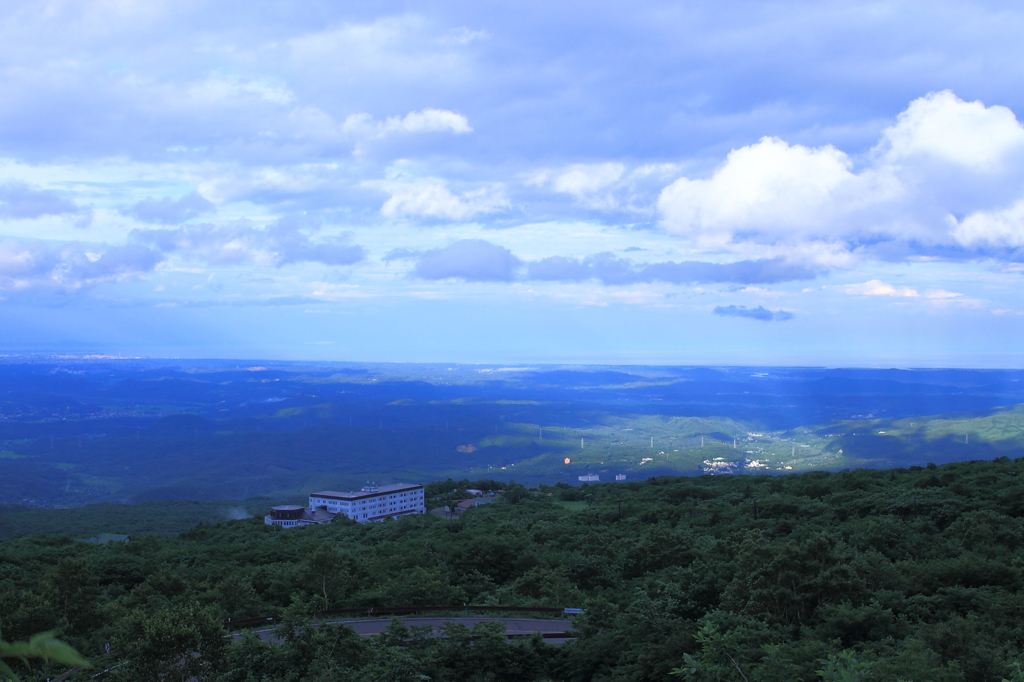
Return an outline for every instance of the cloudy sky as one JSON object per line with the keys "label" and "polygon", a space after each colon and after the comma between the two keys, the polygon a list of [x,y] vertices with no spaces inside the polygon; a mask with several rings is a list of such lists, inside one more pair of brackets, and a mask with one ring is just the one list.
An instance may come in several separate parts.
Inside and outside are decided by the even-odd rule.
{"label": "cloudy sky", "polygon": [[1024,10],[1009,2],[515,2],[191,2],[191,0],[0,2],[0,351],[383,361],[962,366],[1024,366],[1024,40]]}

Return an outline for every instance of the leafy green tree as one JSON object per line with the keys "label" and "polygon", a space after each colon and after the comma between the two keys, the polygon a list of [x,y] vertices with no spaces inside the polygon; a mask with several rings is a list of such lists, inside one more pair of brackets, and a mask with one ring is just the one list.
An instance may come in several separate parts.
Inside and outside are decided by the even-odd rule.
{"label": "leafy green tree", "polygon": [[368,682],[423,682],[431,679],[421,672],[419,663],[410,653],[393,646],[382,646],[375,650],[372,661],[361,670],[362,679]]}
{"label": "leafy green tree", "polygon": [[50,602],[37,592],[27,589],[10,589],[0,593],[0,624],[5,632],[9,633],[13,639],[25,639],[35,633],[57,629],[60,625]]}
{"label": "leafy green tree", "polygon": [[870,662],[859,659],[853,650],[844,650],[838,654],[834,654],[819,662],[824,666],[815,672],[820,678],[829,682],[861,682],[870,678],[872,666]]}
{"label": "leafy green tree", "polygon": [[525,498],[529,496],[529,490],[523,485],[512,482],[510,482],[504,493],[504,499],[513,504],[517,504]]}
{"label": "leafy green tree", "polygon": [[699,657],[684,653],[684,665],[672,670],[671,674],[689,680],[741,680],[749,682],[750,666],[743,656],[735,632],[720,632],[714,623],[706,623],[696,632],[695,639],[700,646]]}
{"label": "leafy green tree", "polygon": [[216,596],[219,604],[224,610],[228,617],[237,618],[247,618],[259,616],[266,610],[252,584],[251,578],[247,573],[233,572],[218,583]]}
{"label": "leafy green tree", "polygon": [[313,552],[305,560],[305,570],[311,577],[323,599],[323,609],[330,608],[331,601],[328,588],[329,584],[333,582],[345,564],[344,556],[333,543],[324,542]]}
{"label": "leafy green tree", "polygon": [[45,580],[45,595],[64,626],[72,632],[84,632],[95,617],[95,610],[93,606],[96,590],[88,561],[83,557],[64,557],[59,560],[56,566]]}
{"label": "leafy green tree", "polygon": [[148,613],[137,610],[131,611],[120,623],[118,635],[115,641],[121,660],[116,673],[118,678],[135,682],[152,682],[196,680],[201,681],[214,679],[222,664],[226,642],[222,622],[215,618],[211,610],[193,602],[188,604],[163,607]]}
{"label": "leafy green tree", "polygon": [[[110,676],[146,680],[185,674],[184,665],[198,659],[195,676],[227,682],[337,682],[386,675],[430,675],[434,682],[496,679],[583,682],[665,682],[674,667],[689,679],[792,682],[864,673],[836,651],[856,651],[856,662],[870,661],[869,680],[948,682],[1000,680],[1024,647],[1019,618],[1024,606],[1024,476],[1023,461],[961,463],[923,468],[778,476],[657,477],[647,481],[528,491],[517,503],[481,505],[460,524],[425,515],[383,524],[340,523],[282,532],[253,519],[203,525],[175,538],[152,538],[122,546],[76,543],[62,536],[25,537],[0,542],[0,625],[11,640],[60,627],[80,650],[112,642],[117,651]],[[453,628],[445,637],[396,627],[387,641],[366,640],[310,614],[329,606],[380,606],[402,604],[471,604],[582,607],[575,643],[555,648],[538,639],[510,644],[502,632]],[[218,619],[244,615],[282,615],[273,644],[250,637],[222,643]],[[587,503],[570,510],[556,503],[560,495],[579,494]],[[214,641],[204,655],[203,631]],[[208,629],[194,622],[202,612]]]}

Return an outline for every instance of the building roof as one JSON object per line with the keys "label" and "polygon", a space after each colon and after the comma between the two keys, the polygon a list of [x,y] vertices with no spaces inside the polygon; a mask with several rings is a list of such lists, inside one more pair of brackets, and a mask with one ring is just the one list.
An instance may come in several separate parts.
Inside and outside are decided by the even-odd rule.
{"label": "building roof", "polygon": [[398,492],[422,489],[424,486],[417,484],[392,484],[388,485],[379,486],[372,490],[367,490],[350,492],[330,491],[322,491],[310,493],[310,497],[318,497],[343,500],[355,500],[362,499]]}
{"label": "building roof", "polygon": [[303,509],[302,520],[318,523],[332,520],[337,514],[320,509],[312,509],[314,510]]}
{"label": "building roof", "polygon": [[130,536],[125,534],[100,533],[98,536],[89,538],[76,538],[76,541],[81,542],[104,544],[111,542],[130,542]]}
{"label": "building roof", "polygon": [[294,511],[300,512],[292,518],[275,518],[271,515],[266,516],[267,523],[292,522],[292,525],[304,525],[310,523],[328,523],[337,515],[322,508],[314,509],[310,509],[292,505],[285,505],[272,508],[273,510]]}

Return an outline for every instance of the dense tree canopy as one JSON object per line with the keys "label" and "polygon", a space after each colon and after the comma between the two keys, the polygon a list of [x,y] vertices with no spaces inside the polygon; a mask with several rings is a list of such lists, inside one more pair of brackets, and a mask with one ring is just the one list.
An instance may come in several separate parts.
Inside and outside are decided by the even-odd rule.
{"label": "dense tree canopy", "polygon": [[[79,544],[66,536],[23,537],[0,543],[0,628],[9,641],[52,629],[119,679],[298,680],[486,680],[801,680],[832,679],[997,681],[1009,676],[1023,652],[1024,476],[1017,475],[1024,462],[1003,459],[885,471],[864,470],[782,476],[660,477],[641,482],[521,489],[515,497],[472,509],[454,521],[427,515],[363,526],[343,519],[330,525],[286,530],[264,526],[261,518],[201,525],[175,538],[140,537],[126,545]],[[363,640],[343,626],[318,626],[307,614],[325,608],[464,604],[582,607],[576,642],[556,647],[536,639],[508,642],[499,626],[451,627],[442,639],[396,623],[385,635]],[[234,643],[222,637],[224,619],[280,614],[283,641],[271,645],[249,635]],[[429,487],[437,499],[470,486],[470,481],[446,481]],[[21,672],[27,680],[54,676],[55,668]]]}

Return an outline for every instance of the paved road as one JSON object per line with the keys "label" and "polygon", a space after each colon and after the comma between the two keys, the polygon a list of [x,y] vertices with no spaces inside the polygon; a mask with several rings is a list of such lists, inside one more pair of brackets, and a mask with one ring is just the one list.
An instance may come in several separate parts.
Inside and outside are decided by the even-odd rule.
{"label": "paved road", "polygon": [[[447,623],[458,623],[470,628],[481,622],[497,621],[506,623],[506,635],[527,635],[535,633],[544,633],[557,634],[570,632],[573,626],[570,620],[549,619],[500,618],[480,616],[442,618],[430,617],[401,617],[397,619],[408,626],[430,626],[434,632],[440,633],[442,627]],[[359,635],[366,637],[381,633],[393,620],[389,618],[385,619],[362,618],[358,619],[329,621],[330,624],[344,624],[353,627]],[[262,640],[275,639],[276,628],[255,630]],[[545,638],[547,643],[560,644],[569,641],[571,637]],[[241,637],[241,633],[235,633],[235,639]]]}

